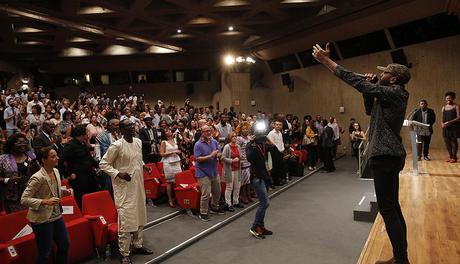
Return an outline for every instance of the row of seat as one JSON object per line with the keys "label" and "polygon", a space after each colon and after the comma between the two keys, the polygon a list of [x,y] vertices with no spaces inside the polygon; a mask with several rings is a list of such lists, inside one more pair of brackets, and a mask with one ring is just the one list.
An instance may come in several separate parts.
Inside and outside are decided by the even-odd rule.
{"label": "row of seat", "polygon": [[[69,233],[70,243],[68,258],[68,263],[76,263],[93,256],[96,250],[100,250],[105,248],[108,242],[117,240],[118,227],[117,224],[117,211],[109,193],[106,191],[83,195],[82,206],[83,213],[77,205],[73,196],[69,196],[61,198],[61,204],[64,209],[63,219]],[[0,233],[0,263],[34,263],[38,253],[36,245],[34,232],[29,233],[21,237],[15,238],[16,235],[31,225],[26,217],[27,210],[17,212],[0,216],[0,226],[4,227]],[[55,245],[52,252],[56,251]]]}

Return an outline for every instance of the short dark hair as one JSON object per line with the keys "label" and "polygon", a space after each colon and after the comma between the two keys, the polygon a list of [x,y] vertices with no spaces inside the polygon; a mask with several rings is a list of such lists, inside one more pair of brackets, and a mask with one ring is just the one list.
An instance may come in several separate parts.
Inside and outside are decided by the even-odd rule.
{"label": "short dark hair", "polygon": [[26,139],[24,140],[28,141],[27,137],[23,134],[21,133],[17,133],[10,136],[9,136],[4,145],[3,148],[4,153],[8,154],[12,154],[12,151],[14,148],[15,143],[21,138]]}
{"label": "short dark hair", "polygon": [[48,147],[44,147],[34,151],[36,151],[36,160],[41,164],[43,164],[43,160],[48,158],[49,156],[49,152],[54,149],[54,146],[46,146]]}
{"label": "short dark hair", "polygon": [[455,99],[456,95],[456,93],[451,91],[449,91],[445,93],[445,97],[450,96],[454,99]]}
{"label": "short dark hair", "polygon": [[80,124],[76,126],[72,129],[71,136],[75,138],[76,137],[78,137],[86,134],[86,125],[84,124]]}
{"label": "short dark hair", "polygon": [[419,101],[423,103],[425,104],[429,104],[427,102],[427,100],[423,99]]}

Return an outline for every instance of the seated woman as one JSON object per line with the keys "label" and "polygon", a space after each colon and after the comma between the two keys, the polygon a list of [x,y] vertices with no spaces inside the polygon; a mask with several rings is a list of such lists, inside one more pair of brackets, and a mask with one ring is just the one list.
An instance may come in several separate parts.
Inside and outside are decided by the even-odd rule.
{"label": "seated woman", "polygon": [[32,169],[35,157],[35,154],[29,150],[29,142],[26,136],[21,133],[10,135],[4,146],[4,154],[0,156],[0,185],[2,185],[2,196],[6,212],[9,213],[26,209],[20,202],[21,195],[26,187],[26,185],[32,173]]}
{"label": "seated woman", "polygon": [[62,208],[60,205],[60,197],[71,195],[71,190],[62,190],[59,172],[55,167],[58,165],[58,157],[56,151],[51,146],[40,149],[37,154],[37,158],[42,168],[32,176],[21,198],[21,203],[25,206],[29,207],[29,211],[27,217],[30,222],[35,235],[38,251],[37,263],[41,264],[49,263],[48,259],[52,249],[54,240],[57,248],[55,263],[67,263],[67,256],[69,244],[69,236],[66,227],[62,218]]}

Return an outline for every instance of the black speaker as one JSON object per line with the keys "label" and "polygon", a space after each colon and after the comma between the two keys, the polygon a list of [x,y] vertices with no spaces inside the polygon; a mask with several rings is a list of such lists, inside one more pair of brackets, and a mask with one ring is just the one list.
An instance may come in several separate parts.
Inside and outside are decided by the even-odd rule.
{"label": "black speaker", "polygon": [[193,94],[194,92],[194,84],[192,83],[187,83],[186,86],[186,95],[189,96]]}
{"label": "black speaker", "polygon": [[289,86],[291,82],[290,76],[289,73],[286,73],[281,75],[282,83],[284,85],[285,85]]}
{"label": "black speaker", "polygon": [[392,61],[395,63],[401,64],[406,66],[410,68],[412,66],[409,62],[408,64],[407,58],[403,49],[399,49],[397,50],[391,51],[391,53]]}

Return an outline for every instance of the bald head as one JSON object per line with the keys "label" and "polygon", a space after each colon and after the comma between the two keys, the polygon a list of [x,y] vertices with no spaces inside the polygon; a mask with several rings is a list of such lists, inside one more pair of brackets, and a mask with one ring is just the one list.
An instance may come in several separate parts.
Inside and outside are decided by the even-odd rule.
{"label": "bald head", "polygon": [[198,127],[198,128],[202,129],[203,126],[207,124],[207,120],[205,119],[201,119],[197,121]]}

